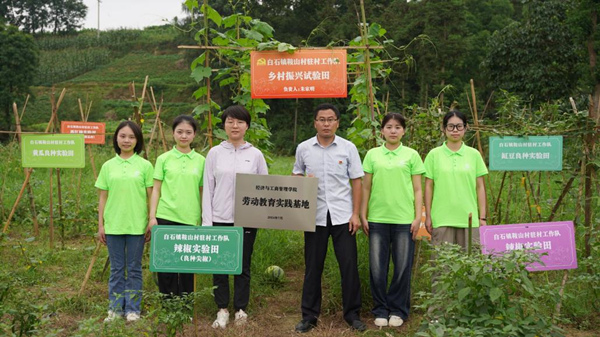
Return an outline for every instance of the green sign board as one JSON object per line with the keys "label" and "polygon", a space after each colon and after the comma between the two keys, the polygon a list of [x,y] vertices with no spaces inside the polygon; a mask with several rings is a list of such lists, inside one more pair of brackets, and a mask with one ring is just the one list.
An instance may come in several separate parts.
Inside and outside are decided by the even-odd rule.
{"label": "green sign board", "polygon": [[42,135],[22,135],[22,166],[33,168],[81,168],[85,167],[85,159],[84,134],[46,134]]}
{"label": "green sign board", "polygon": [[243,234],[243,227],[201,226],[173,226],[159,225],[152,227],[150,251],[150,270],[154,272],[189,273],[212,274],[230,274],[239,275],[242,271]]}
{"label": "green sign board", "polygon": [[521,137],[508,136],[504,137],[489,137],[489,169],[500,171],[558,171],[562,170],[563,145],[563,136],[529,136]]}

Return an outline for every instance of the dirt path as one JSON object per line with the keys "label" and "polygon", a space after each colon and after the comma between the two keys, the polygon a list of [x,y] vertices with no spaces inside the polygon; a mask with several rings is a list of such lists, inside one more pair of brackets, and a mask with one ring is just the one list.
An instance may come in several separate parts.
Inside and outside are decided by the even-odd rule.
{"label": "dirt path", "polygon": [[[213,317],[201,317],[197,327],[197,336],[254,336],[259,337],[299,336],[322,337],[353,336],[409,336],[408,331],[414,331],[414,326],[420,319],[412,319],[404,326],[400,328],[389,328],[381,330],[373,325],[369,312],[363,308],[363,320],[368,326],[368,330],[363,333],[352,331],[342,318],[341,306],[338,312],[331,314],[323,314],[320,318],[317,328],[306,334],[299,334],[294,331],[295,326],[301,318],[300,307],[303,277],[303,271],[292,270],[286,272],[286,282],[275,296],[261,299],[260,308],[256,308],[250,314],[248,324],[242,327],[238,327],[231,323],[225,330],[211,328]],[[185,332],[185,336],[195,336],[191,324]]]}

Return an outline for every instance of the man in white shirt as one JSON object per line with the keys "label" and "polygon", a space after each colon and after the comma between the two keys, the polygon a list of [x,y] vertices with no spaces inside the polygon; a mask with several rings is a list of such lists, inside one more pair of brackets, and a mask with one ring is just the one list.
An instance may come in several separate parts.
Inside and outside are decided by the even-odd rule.
{"label": "man in white shirt", "polygon": [[340,116],[339,110],[333,104],[321,104],[316,108],[314,126],[318,134],[298,145],[296,152],[296,159],[292,175],[315,177],[319,178],[317,203],[316,232],[305,232],[305,272],[302,297],[302,320],[296,325],[295,330],[302,333],[310,331],[316,326],[321,308],[321,281],[328,244],[329,235],[331,236],[342,279],[343,314],[346,322],[357,331],[366,331],[366,326],[360,319],[361,298],[360,285],[357,263],[357,250],[355,234],[361,226],[359,215],[363,171],[359,154],[354,144],[336,135]]}

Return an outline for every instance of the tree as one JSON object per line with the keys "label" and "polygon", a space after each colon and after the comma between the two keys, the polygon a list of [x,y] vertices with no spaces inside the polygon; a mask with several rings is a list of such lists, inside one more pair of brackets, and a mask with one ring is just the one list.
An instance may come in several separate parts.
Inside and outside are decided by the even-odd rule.
{"label": "tree", "polygon": [[532,97],[535,103],[567,97],[574,89],[578,79],[577,66],[578,57],[577,52],[578,46],[573,44],[573,37],[567,23],[567,14],[572,8],[572,2],[560,0],[528,0],[524,17],[524,21],[514,23],[493,34],[489,42],[489,51],[484,62],[485,69],[490,76],[490,86],[507,90],[528,97]]}
{"label": "tree", "polygon": [[6,1],[0,2],[0,13],[6,21],[6,22],[18,27],[24,31],[30,33],[43,33],[47,31],[51,31],[55,33],[65,33],[74,31],[82,26],[87,13],[87,7],[82,0],[20,0]]}
{"label": "tree", "polygon": [[0,24],[0,61],[0,108],[3,113],[0,122],[0,130],[9,130],[11,123],[12,110],[11,106],[14,101],[21,99],[29,92],[29,87],[33,82],[38,63],[38,51],[34,40],[31,35],[21,32],[14,26]]}

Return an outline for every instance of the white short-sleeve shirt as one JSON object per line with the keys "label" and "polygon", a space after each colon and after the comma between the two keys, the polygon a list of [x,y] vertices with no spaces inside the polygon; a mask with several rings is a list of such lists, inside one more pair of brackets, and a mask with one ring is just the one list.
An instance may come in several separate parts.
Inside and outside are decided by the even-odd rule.
{"label": "white short-sleeve shirt", "polygon": [[329,211],[333,225],[345,224],[349,222],[353,210],[351,180],[363,177],[364,175],[359,154],[355,145],[351,142],[336,135],[333,142],[329,146],[323,147],[314,136],[298,145],[296,152],[293,174],[313,176],[319,179],[318,184],[316,226],[326,226],[327,211]]}

